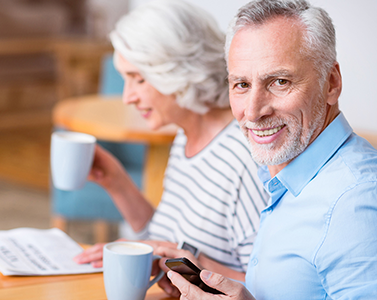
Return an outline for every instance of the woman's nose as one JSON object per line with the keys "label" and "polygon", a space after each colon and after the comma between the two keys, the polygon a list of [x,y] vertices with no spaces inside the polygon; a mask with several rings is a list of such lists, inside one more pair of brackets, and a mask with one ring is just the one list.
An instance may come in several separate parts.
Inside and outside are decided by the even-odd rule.
{"label": "woman's nose", "polygon": [[138,97],[136,92],[134,88],[129,84],[128,85],[126,80],[125,82],[123,92],[122,99],[125,104],[132,104],[138,101]]}

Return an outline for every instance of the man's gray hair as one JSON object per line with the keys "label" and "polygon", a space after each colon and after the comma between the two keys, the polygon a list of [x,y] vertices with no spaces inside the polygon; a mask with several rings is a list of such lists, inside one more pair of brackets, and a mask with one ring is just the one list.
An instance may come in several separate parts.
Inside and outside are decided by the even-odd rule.
{"label": "man's gray hair", "polygon": [[144,78],[162,94],[175,94],[177,102],[180,106],[202,114],[206,113],[211,107],[229,107],[229,103],[226,65],[224,57],[224,49],[225,35],[219,28],[212,16],[202,9],[181,0],[155,0],[140,6],[121,18],[116,25],[116,28],[110,35],[113,46],[124,58],[137,67]]}
{"label": "man's gray hair", "polygon": [[231,22],[228,29],[225,47],[226,59],[228,62],[229,48],[234,36],[241,29],[251,26],[258,26],[263,24],[274,18],[281,16],[288,18],[297,19],[304,27],[306,31],[304,36],[305,44],[302,51],[312,59],[319,74],[322,80],[325,80],[326,76],[336,60],[336,44],[335,29],[331,19],[328,14],[324,9],[313,6],[304,0],[256,0],[249,3],[240,8],[237,14]]}

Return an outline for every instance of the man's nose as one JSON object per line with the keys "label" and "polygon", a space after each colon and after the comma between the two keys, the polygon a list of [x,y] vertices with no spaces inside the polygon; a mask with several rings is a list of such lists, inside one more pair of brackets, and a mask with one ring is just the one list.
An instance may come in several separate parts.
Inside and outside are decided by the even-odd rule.
{"label": "man's nose", "polygon": [[255,88],[251,89],[248,95],[247,100],[245,112],[245,116],[250,122],[255,122],[266,116],[270,116],[273,112],[272,101],[270,93],[266,90],[262,88]]}

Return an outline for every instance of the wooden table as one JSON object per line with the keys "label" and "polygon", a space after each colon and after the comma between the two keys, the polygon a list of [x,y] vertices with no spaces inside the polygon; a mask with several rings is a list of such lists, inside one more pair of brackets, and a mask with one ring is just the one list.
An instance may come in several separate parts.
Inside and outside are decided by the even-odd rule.
{"label": "wooden table", "polygon": [[[33,300],[74,300],[78,299],[83,300],[102,300],[107,299],[105,291],[102,273],[77,275],[51,276],[32,276],[28,277],[16,276],[4,276],[0,274],[0,300],[20,300],[24,299]],[[156,284],[147,291],[146,300],[160,300],[176,299],[168,297]]]}
{"label": "wooden table", "polygon": [[149,146],[146,159],[144,175],[144,192],[146,197],[155,207],[159,202],[163,191],[162,182],[169,154],[170,145],[174,138],[177,128],[170,125],[156,131],[150,129],[145,121],[133,105],[127,105],[123,104],[120,97],[106,97],[98,95],[88,95],[90,96],[76,97],[61,101],[54,107],[53,114],[53,123],[57,126],[63,127],[69,130],[82,132],[91,134],[102,140],[118,142],[129,142],[144,143]]}

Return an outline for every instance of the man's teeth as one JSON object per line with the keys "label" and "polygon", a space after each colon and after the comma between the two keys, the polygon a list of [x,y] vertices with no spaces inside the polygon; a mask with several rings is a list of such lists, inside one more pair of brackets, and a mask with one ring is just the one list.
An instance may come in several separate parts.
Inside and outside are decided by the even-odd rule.
{"label": "man's teeth", "polygon": [[269,130],[260,131],[258,130],[252,130],[254,134],[258,135],[259,137],[270,136],[276,133],[282,129],[283,127],[283,125]]}

